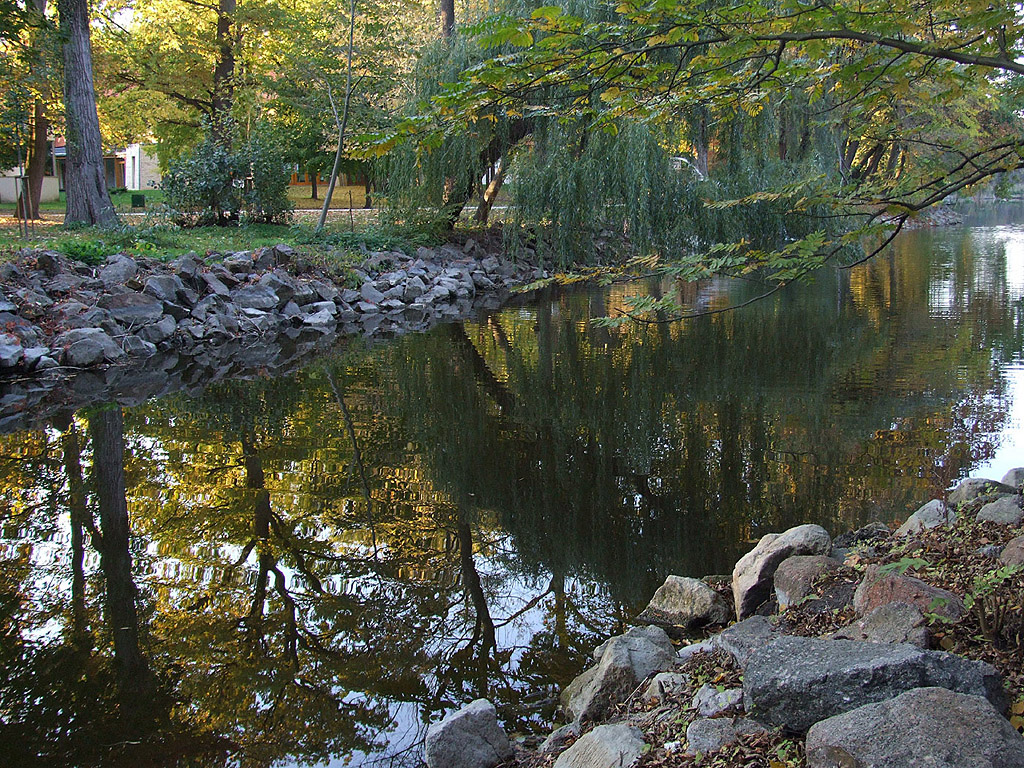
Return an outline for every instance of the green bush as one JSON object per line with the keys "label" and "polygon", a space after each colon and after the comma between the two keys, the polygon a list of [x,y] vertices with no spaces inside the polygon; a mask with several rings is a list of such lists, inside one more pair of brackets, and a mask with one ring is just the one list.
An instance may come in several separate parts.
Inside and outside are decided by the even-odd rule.
{"label": "green bush", "polygon": [[292,209],[287,197],[288,174],[280,148],[262,130],[256,130],[249,141],[232,151],[210,135],[189,153],[172,162],[161,183],[167,205],[175,214],[175,220],[183,227],[232,224],[242,221],[257,223],[284,223],[288,218]]}

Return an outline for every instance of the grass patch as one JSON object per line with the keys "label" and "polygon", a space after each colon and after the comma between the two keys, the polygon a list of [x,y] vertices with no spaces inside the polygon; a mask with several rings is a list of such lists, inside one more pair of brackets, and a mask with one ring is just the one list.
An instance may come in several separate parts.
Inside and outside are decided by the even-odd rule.
{"label": "grass patch", "polygon": [[400,250],[412,256],[417,247],[435,245],[443,240],[439,232],[403,224],[383,224],[362,219],[355,226],[346,218],[329,221],[323,232],[315,233],[311,221],[299,219],[291,225],[254,224],[231,227],[203,227],[184,229],[153,216],[111,228],[64,229],[57,217],[52,216],[42,222],[36,222],[28,239],[21,237],[16,219],[0,217],[0,261],[27,247],[52,249],[88,263],[102,263],[108,256],[118,253],[169,260],[192,251],[202,256],[247,250],[284,243],[291,245],[320,261],[338,261],[350,264],[363,260],[365,251]]}

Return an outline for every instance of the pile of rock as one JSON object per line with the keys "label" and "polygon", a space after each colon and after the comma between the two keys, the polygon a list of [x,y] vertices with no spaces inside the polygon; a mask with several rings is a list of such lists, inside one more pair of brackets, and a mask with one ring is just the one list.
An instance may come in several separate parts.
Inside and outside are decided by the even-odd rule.
{"label": "pile of rock", "polygon": [[[847,553],[820,526],[806,525],[766,536],[734,566],[731,584],[732,612],[723,596],[704,580],[669,576],[639,618],[649,624],[608,640],[594,652],[595,663],[562,692],[562,708],[570,723],[554,732],[540,748],[540,755],[558,755],[554,768],[631,768],[649,751],[659,755],[681,750],[690,755],[709,755],[751,735],[776,733],[805,739],[807,768],[908,768],[919,765],[984,768],[1024,767],[1024,739],[1005,717],[1009,703],[1002,674],[991,665],[942,650],[931,650],[927,616],[955,623],[967,613],[960,596],[892,569],[870,565],[859,572],[842,560]],[[944,502],[925,504],[893,536],[897,539],[951,523],[968,508],[980,520],[1017,528],[1022,520],[1020,489],[1024,468],[1009,472],[1001,483],[973,478],[960,484]],[[857,618],[831,635],[812,637],[785,634],[769,612],[812,598],[825,581],[842,581],[851,573],[855,587],[836,595]],[[738,622],[705,640],[675,651],[666,631],[727,623],[733,613]],[[697,684],[703,658],[725,658],[739,672],[723,685]],[[890,538],[888,528],[874,524],[839,541],[866,549]],[[995,555],[1004,564],[1022,564],[1024,536],[1016,536]],[[685,723],[685,737],[666,742],[663,730],[643,728],[655,722]],[[459,764],[465,768],[492,768],[507,758]],[[428,767],[442,768],[428,750]]]}
{"label": "pile of rock", "polygon": [[544,271],[488,254],[471,239],[460,247],[420,248],[413,257],[400,252],[371,253],[361,269],[349,270],[341,282],[324,269],[316,270],[287,244],[202,259],[192,253],[168,263],[120,254],[110,257],[104,265],[95,268],[50,251],[29,251],[0,266],[0,373],[41,371],[61,366],[80,368],[116,362],[128,357],[145,358],[167,349],[187,352],[232,340],[282,334],[295,336],[302,332],[364,334],[426,328],[433,323],[466,315],[480,297],[502,297],[511,287],[545,276]]}

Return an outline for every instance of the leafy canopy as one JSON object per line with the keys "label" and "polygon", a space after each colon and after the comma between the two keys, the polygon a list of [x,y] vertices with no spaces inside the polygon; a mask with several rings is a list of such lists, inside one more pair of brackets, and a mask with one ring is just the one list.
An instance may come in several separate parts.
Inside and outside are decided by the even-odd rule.
{"label": "leafy canopy", "polygon": [[[595,135],[621,136],[627,126],[642,126],[679,165],[707,165],[708,177],[688,185],[703,200],[704,217],[750,209],[783,218],[774,241],[735,237],[723,242],[714,226],[688,243],[683,256],[673,253],[675,274],[691,277],[764,268],[781,285],[830,262],[846,267],[879,251],[906,221],[949,197],[1023,165],[1024,129],[1018,111],[1024,26],[1016,4],[973,0],[877,0],[841,5],[794,0],[723,3],[700,0],[623,0],[578,8],[550,6],[492,16],[464,31],[491,54],[434,97],[425,112],[409,117],[376,147],[387,147],[404,134],[416,136],[423,155],[470,126],[498,119],[526,119],[535,127],[558,125],[559,145],[581,160]],[[615,205],[606,201],[600,225],[623,226]],[[648,251],[659,257],[669,254],[668,244],[653,240]],[[554,150],[535,141],[522,154]],[[744,156],[757,162],[733,162]]]}

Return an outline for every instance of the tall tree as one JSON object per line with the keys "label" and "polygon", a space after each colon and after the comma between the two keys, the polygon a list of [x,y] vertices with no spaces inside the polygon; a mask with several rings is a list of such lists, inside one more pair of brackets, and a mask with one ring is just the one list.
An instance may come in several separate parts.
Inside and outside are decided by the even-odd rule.
{"label": "tall tree", "polygon": [[65,224],[111,225],[116,223],[117,219],[106,185],[102,144],[93,81],[88,0],[57,0],[64,67],[63,83],[66,127],[65,185],[67,197]]}

